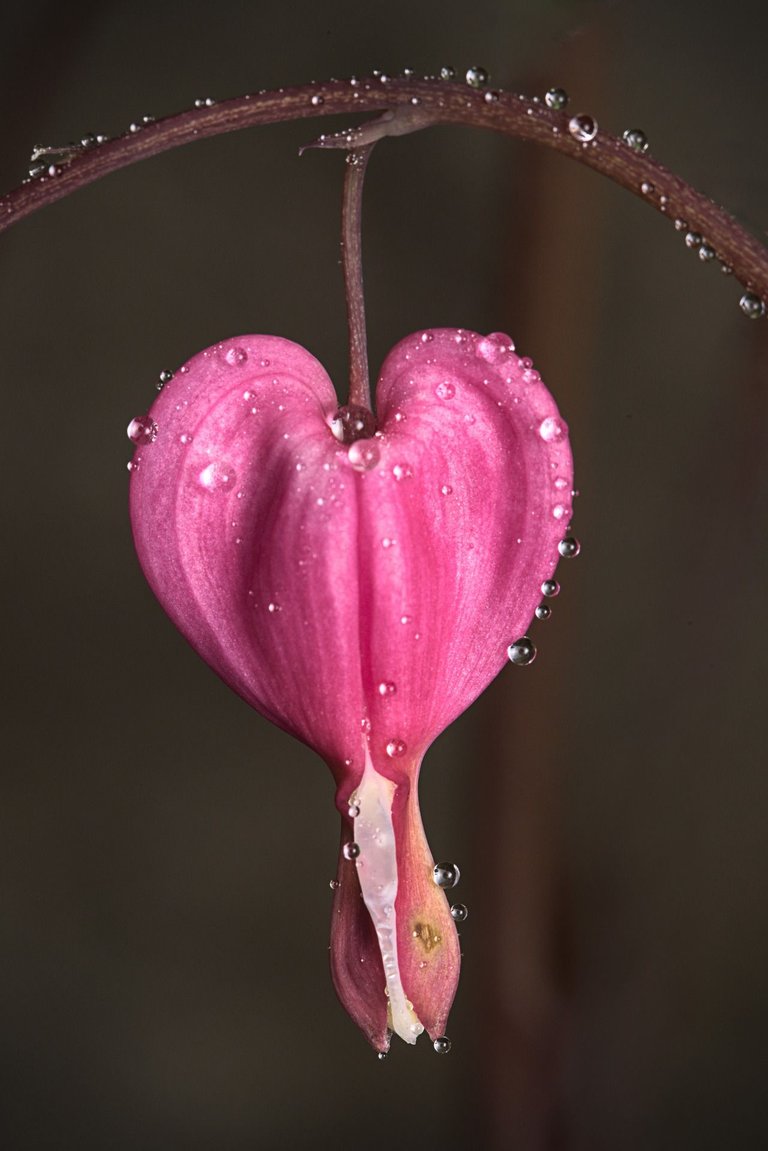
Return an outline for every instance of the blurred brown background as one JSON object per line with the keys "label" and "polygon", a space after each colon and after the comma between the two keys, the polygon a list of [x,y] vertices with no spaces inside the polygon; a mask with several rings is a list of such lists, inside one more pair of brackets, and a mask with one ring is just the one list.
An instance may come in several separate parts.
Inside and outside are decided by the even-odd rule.
{"label": "blurred brown background", "polygon": [[[372,367],[403,334],[430,324],[508,330],[541,369],[572,427],[580,492],[575,523],[584,555],[563,568],[553,619],[534,628],[540,658],[530,670],[510,669],[428,754],[423,782],[424,817],[435,856],[461,863],[465,965],[446,1058],[398,1044],[380,1065],[336,1003],[327,968],[328,918],[338,836],[330,776],[315,757],[248,711],[187,648],[150,597],[133,554],[126,505],[127,421],[150,404],[157,375],[219,338],[247,331],[283,334],[309,347],[345,386],[344,306],[338,261],[339,156],[296,152],[315,130],[305,122],[209,140],[111,176],[0,236],[0,323],[2,332],[3,764],[0,779],[0,1136],[3,1147],[217,1151],[314,1147],[616,1150],[753,1148],[765,1144],[766,800],[766,326],[741,317],[738,285],[697,260],[671,226],[639,201],[562,157],[465,129],[445,128],[383,144],[372,161],[366,197],[365,250]],[[383,69],[487,66],[496,84],[540,93],[557,83],[609,130],[644,127],[655,155],[762,233],[768,220],[763,5],[533,2],[247,3],[31,3],[5,13],[0,51],[0,189],[23,178],[31,146],[120,131],[133,119],[263,87]]]}

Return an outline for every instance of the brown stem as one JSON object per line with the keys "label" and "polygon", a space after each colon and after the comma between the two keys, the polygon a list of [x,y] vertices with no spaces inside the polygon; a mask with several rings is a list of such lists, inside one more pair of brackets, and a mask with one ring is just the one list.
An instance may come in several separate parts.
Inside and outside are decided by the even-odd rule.
{"label": "brown stem", "polygon": [[[197,107],[139,128],[102,144],[84,149],[70,161],[50,168],[55,172],[29,180],[0,199],[0,232],[32,212],[119,168],[194,140],[257,125],[328,115],[419,109],[411,127],[447,123],[486,128],[516,138],[544,144],[608,176],[671,219],[684,221],[686,229],[699,237],[744,285],[764,301],[768,300],[768,250],[724,210],[646,154],[636,152],[620,139],[600,130],[593,141],[581,141],[568,129],[572,112],[555,110],[538,101],[509,92],[494,92],[438,79],[413,80],[379,76],[357,81],[332,81],[247,95],[210,106]],[[399,132],[396,115],[390,134]]]}
{"label": "brown stem", "polygon": [[365,408],[371,411],[371,400],[367,351],[366,323],[363,284],[361,226],[363,184],[368,161],[374,144],[348,152],[344,182],[342,212],[342,231],[341,246],[346,295],[349,338],[349,359],[350,373],[349,404]]}

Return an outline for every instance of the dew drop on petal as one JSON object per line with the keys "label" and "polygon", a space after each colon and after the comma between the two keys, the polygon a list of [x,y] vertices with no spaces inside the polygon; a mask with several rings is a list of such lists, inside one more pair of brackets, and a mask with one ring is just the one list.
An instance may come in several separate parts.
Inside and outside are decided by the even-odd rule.
{"label": "dew drop on petal", "polygon": [[564,434],[564,429],[562,424],[556,417],[548,417],[544,419],[539,428],[539,433],[541,437],[545,442],[549,443],[561,440]]}
{"label": "dew drop on petal", "polygon": [[433,1047],[436,1053],[442,1055],[449,1053],[452,1045],[450,1039],[446,1036],[440,1036],[435,1039],[433,1043]]}
{"label": "dew drop on petal", "polygon": [[358,803],[350,799],[348,809],[348,814],[349,818],[353,819],[357,818],[360,814],[360,807]]}
{"label": "dew drop on petal", "polygon": [[193,437],[191,433],[182,433],[179,438],[181,443],[185,446],[187,446],[193,442]]}
{"label": "dew drop on petal", "polygon": [[550,579],[544,581],[541,586],[541,591],[544,596],[549,598],[557,596],[560,591],[560,585],[556,580]]}
{"label": "dew drop on petal", "polygon": [[406,753],[407,749],[406,743],[400,739],[391,739],[386,746],[386,753],[391,758],[400,758]]}
{"label": "dew drop on petal", "polygon": [[465,922],[468,916],[468,910],[466,905],[459,903],[451,905],[450,913],[455,922]]}
{"label": "dew drop on petal", "polygon": [[393,466],[392,473],[396,481],[401,481],[411,477],[413,473],[412,470],[408,464],[401,463]]}
{"label": "dew drop on petal", "polygon": [[380,455],[378,445],[371,439],[360,439],[350,444],[348,451],[348,458],[351,465],[356,471],[365,472],[372,470],[377,465]]}
{"label": "dew drop on petal", "polygon": [[440,79],[447,81],[453,80],[455,77],[455,68],[449,65],[447,65],[440,68]]}
{"label": "dew drop on petal", "polygon": [[452,494],[453,488],[449,485],[445,484],[440,487],[441,495],[447,496]]}
{"label": "dew drop on petal", "polygon": [[491,363],[496,363],[503,359],[508,353],[514,351],[514,343],[510,337],[504,333],[495,332],[481,338],[477,343],[476,349],[478,356]]}
{"label": "dew drop on petal", "polygon": [[166,370],[162,370],[159,374],[158,380],[156,386],[156,391],[161,391],[166,384],[173,378],[173,372]]}
{"label": "dew drop on petal", "polygon": [[516,666],[527,666],[532,664],[536,657],[536,647],[528,636],[524,636],[508,646],[507,652],[509,661]]}
{"label": "dew drop on petal", "polygon": [[435,395],[442,400],[451,400],[455,395],[455,386],[449,381],[442,381],[435,389]]}
{"label": "dew drop on petal", "polygon": [[569,120],[568,127],[570,134],[578,141],[584,143],[592,141],[596,137],[598,130],[598,125],[596,120],[588,114],[581,113],[574,116]]}
{"label": "dew drop on petal", "polygon": [[227,462],[213,462],[205,467],[199,474],[199,482],[207,491],[219,491],[232,488],[236,477],[234,470]]}
{"label": "dew drop on petal", "polygon": [[135,444],[144,444],[154,442],[157,436],[157,423],[150,417],[145,415],[131,420],[127,428],[127,435],[130,441]]}
{"label": "dew drop on petal", "polygon": [[229,347],[225,353],[224,358],[227,364],[231,366],[239,366],[243,364],[247,361],[248,357],[247,351],[241,347]]}
{"label": "dew drop on petal", "polygon": [[558,549],[560,556],[564,558],[573,558],[579,555],[581,548],[580,542],[574,537],[566,537],[559,542]]}
{"label": "dew drop on petal", "polygon": [[567,92],[561,88],[551,88],[546,93],[544,98],[546,106],[552,110],[559,111],[563,109],[567,104],[569,98]]}
{"label": "dew drop on petal", "polygon": [[347,842],[343,848],[343,854],[345,858],[350,861],[357,859],[360,855],[360,848],[358,844],[354,842]]}
{"label": "dew drop on petal", "polygon": [[341,885],[339,881],[335,879],[329,880],[329,886],[332,891],[339,889]]}
{"label": "dew drop on petal", "polygon": [[378,694],[383,698],[392,697],[397,691],[396,684],[390,681],[383,681],[378,684]]}
{"label": "dew drop on petal", "polygon": [[442,889],[452,889],[458,884],[460,877],[460,869],[456,864],[447,862],[442,862],[435,865],[433,871],[433,878],[436,885]]}
{"label": "dew drop on petal", "polygon": [[545,603],[540,603],[535,610],[535,615],[538,620],[545,620],[550,618],[552,614],[552,609],[550,605]]}

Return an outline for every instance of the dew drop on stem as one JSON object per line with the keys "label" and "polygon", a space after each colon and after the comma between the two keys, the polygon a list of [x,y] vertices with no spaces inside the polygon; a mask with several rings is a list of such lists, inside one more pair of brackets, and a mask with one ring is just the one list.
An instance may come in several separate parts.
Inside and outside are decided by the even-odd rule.
{"label": "dew drop on stem", "polygon": [[574,116],[569,120],[568,127],[570,134],[578,141],[584,143],[591,142],[597,136],[598,128],[597,121],[591,116],[585,113],[581,113]]}
{"label": "dew drop on stem", "polygon": [[563,88],[556,87],[548,90],[545,95],[545,105],[552,110],[559,111],[566,107],[569,98],[567,93]]}

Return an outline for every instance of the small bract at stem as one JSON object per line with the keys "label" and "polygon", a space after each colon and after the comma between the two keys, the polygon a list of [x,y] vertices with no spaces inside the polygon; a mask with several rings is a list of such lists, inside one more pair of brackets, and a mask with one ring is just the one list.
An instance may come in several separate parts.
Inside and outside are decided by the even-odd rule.
{"label": "small bract at stem", "polygon": [[365,173],[373,144],[351,150],[347,155],[343,194],[341,247],[346,297],[349,341],[349,369],[350,373],[349,404],[372,411],[368,363],[366,325],[363,282],[361,225],[362,219],[362,198]]}

